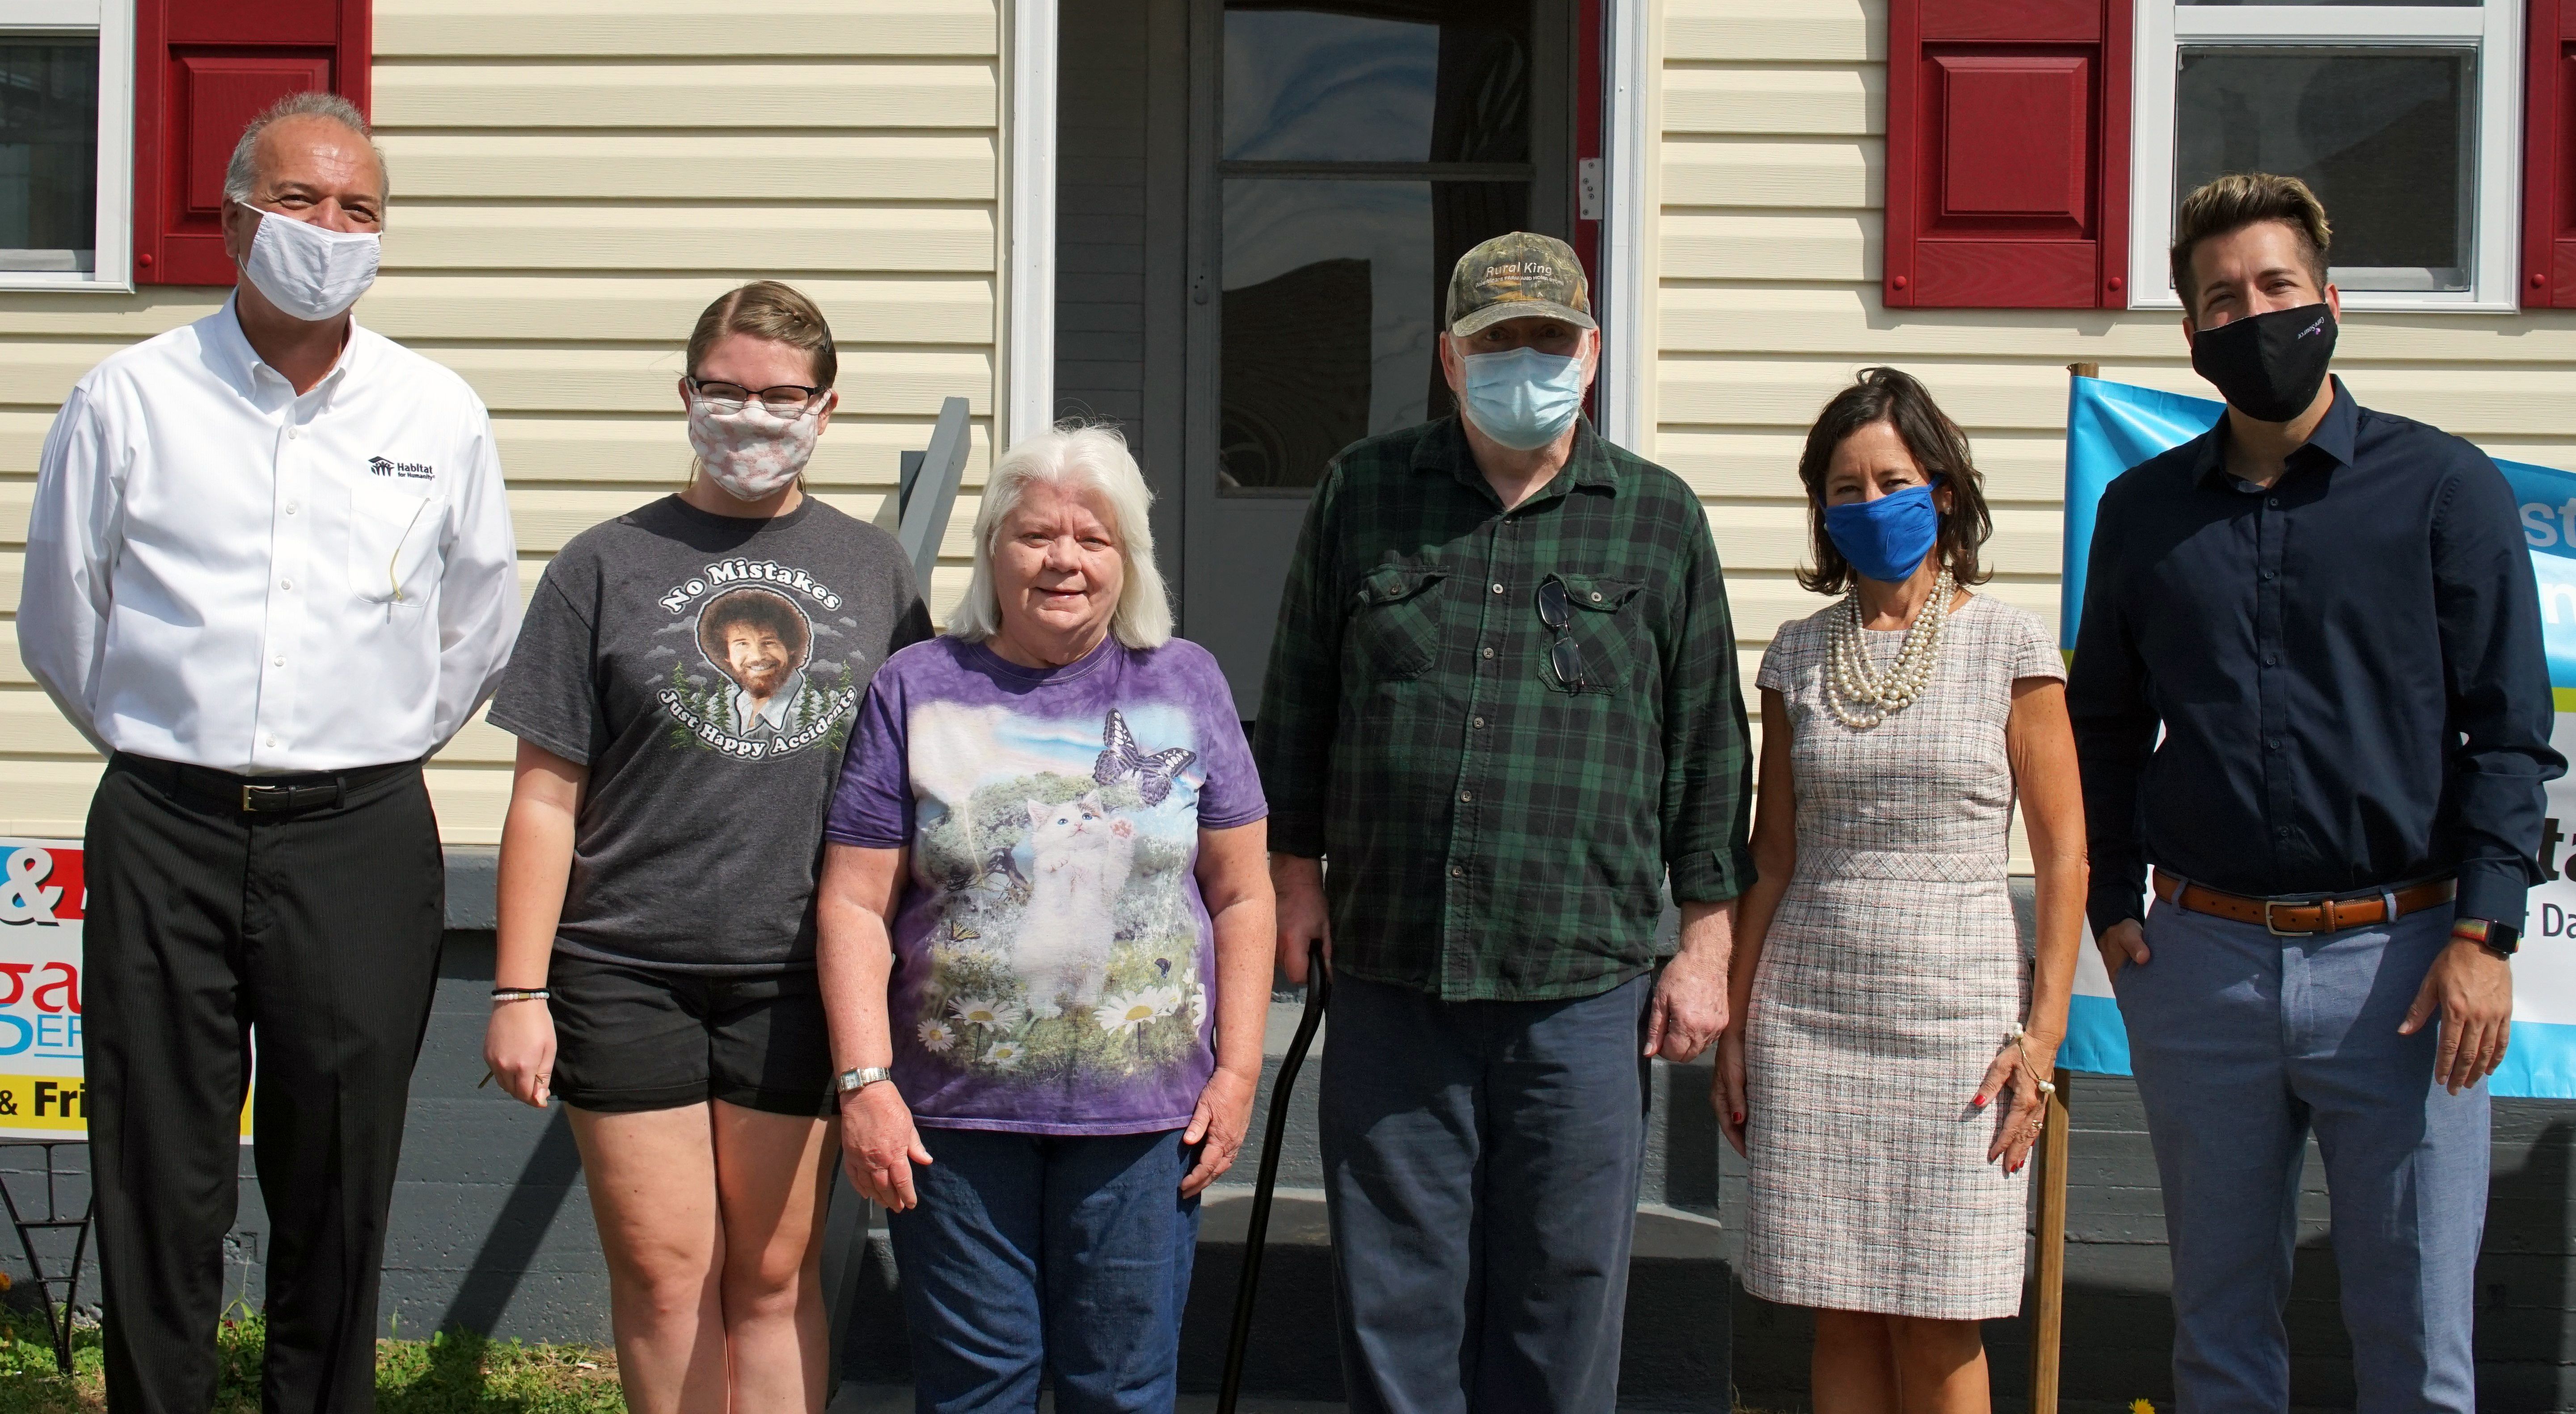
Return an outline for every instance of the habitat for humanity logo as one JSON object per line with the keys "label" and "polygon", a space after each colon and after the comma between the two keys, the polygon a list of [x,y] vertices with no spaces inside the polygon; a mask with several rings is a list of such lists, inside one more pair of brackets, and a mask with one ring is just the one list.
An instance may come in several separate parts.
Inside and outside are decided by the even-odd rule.
{"label": "habitat for humanity logo", "polygon": [[431,465],[421,463],[395,462],[383,456],[376,456],[369,459],[368,466],[372,473],[381,477],[396,477],[408,479],[434,479],[434,469]]}

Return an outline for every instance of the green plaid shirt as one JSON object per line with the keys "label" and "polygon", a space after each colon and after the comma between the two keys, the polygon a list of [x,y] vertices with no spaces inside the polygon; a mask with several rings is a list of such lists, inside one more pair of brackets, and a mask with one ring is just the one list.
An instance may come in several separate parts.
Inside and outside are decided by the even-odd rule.
{"label": "green plaid shirt", "polygon": [[[1459,1000],[1553,1000],[1600,994],[1654,966],[1664,878],[1677,901],[1726,901],[1749,885],[1749,758],[1733,631],[1705,512],[1681,479],[1579,428],[1570,464],[1540,492],[1506,513],[1453,417],[1357,443],[1340,454],[1315,493],[1288,580],[1254,740],[1277,852],[1325,859],[1337,972]],[[1536,591],[1549,576],[1566,585],[1585,683],[1570,691],[1554,677]]]}

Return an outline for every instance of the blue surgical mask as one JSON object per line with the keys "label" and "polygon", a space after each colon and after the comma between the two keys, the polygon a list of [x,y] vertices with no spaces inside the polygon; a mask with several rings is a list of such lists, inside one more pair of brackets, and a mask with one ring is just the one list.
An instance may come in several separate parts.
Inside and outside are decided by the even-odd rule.
{"label": "blue surgical mask", "polygon": [[1505,352],[1464,356],[1465,415],[1488,436],[1505,447],[1526,451],[1546,446],[1560,436],[1578,417],[1586,390],[1582,358],[1551,356],[1526,347]]}
{"label": "blue surgical mask", "polygon": [[1909,487],[1876,499],[1827,507],[1824,526],[1833,544],[1860,575],[1884,583],[1902,583],[1914,575],[1936,543],[1940,516],[1929,484]]}

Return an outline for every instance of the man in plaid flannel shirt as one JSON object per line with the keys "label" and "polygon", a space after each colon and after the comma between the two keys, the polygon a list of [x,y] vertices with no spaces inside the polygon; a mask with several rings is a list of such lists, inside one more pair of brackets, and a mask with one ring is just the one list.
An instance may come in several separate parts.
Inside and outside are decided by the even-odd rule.
{"label": "man in plaid flannel shirt", "polygon": [[[1281,965],[1302,982],[1310,940],[1324,940],[1335,984],[1319,1102],[1348,1394],[1353,1411],[1608,1414],[1615,1402],[1626,1281],[1648,1115],[1650,1058],[1691,1061],[1724,1029],[1734,900],[1748,884],[1749,752],[1727,601],[1703,508],[1680,478],[1601,440],[1578,412],[1599,360],[1580,263],[1561,241],[1520,232],[1483,243],[1460,260],[1449,286],[1439,363],[1464,413],[1354,444],[1318,485],[1290,573],[1254,740],[1271,814]],[[1665,881],[1682,915],[1677,950],[1657,937]]]}

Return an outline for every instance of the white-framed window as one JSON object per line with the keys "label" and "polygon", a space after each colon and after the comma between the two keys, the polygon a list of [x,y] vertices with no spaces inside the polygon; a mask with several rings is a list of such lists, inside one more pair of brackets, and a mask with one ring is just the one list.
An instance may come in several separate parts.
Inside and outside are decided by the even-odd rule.
{"label": "white-framed window", "polygon": [[130,290],[134,39],[132,0],[0,0],[0,290],[81,289]]}
{"label": "white-framed window", "polygon": [[2174,210],[2183,193],[2225,171],[2264,170],[2302,177],[2317,191],[2333,222],[2332,275],[2347,308],[2511,311],[2516,308],[2517,248],[2521,204],[2522,0],[2461,0],[2424,4],[2260,4],[2138,0],[2131,195],[2131,308],[2181,308],[2167,268]]}

